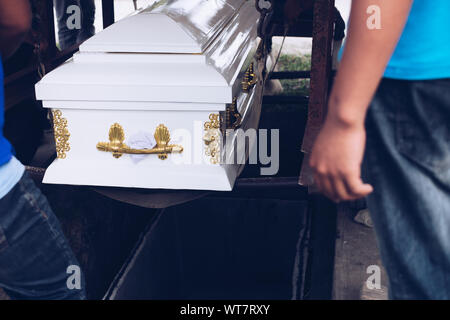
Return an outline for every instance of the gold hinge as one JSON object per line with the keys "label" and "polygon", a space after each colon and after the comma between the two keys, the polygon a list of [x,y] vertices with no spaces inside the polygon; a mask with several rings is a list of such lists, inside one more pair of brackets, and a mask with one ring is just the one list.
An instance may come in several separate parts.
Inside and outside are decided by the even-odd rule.
{"label": "gold hinge", "polygon": [[203,138],[205,145],[205,152],[206,156],[210,157],[210,162],[213,164],[218,164],[220,161],[220,155],[221,135],[220,126],[221,128],[220,119],[220,114],[210,114],[209,119],[210,121],[206,122],[204,125],[205,134]]}
{"label": "gold hinge", "polygon": [[179,145],[169,145],[170,137],[170,133],[167,127],[161,124],[157,127],[154,136],[157,144],[155,148],[151,149],[135,149],[131,148],[124,143],[125,137],[124,131],[121,125],[116,123],[111,126],[109,133],[109,142],[100,142],[96,145],[98,150],[106,152],[112,152],[114,157],[118,159],[124,154],[138,154],[143,155],[158,154],[159,159],[163,160],[167,159],[169,153],[179,153],[183,152],[183,147]]}
{"label": "gold hinge", "polygon": [[249,67],[248,69],[243,76],[242,87],[243,92],[247,93],[258,83],[258,79],[254,71],[254,63],[252,62]]}
{"label": "gold hinge", "polygon": [[226,129],[236,129],[240,127],[242,119],[242,117],[237,108],[237,98],[234,98],[232,104],[228,105],[225,112],[225,119]]}
{"label": "gold hinge", "polygon": [[56,146],[57,158],[62,159],[66,159],[66,153],[70,151],[70,146],[69,142],[70,134],[68,130],[68,124],[67,119],[63,118],[61,110],[52,110],[53,119],[54,133],[55,142]]}

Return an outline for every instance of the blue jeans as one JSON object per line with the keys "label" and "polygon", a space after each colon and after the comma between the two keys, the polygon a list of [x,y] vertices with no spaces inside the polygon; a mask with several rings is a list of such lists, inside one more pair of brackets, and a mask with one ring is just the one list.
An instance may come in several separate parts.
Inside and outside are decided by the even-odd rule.
{"label": "blue jeans", "polygon": [[450,79],[423,81],[408,81],[383,79],[370,107],[366,121],[367,143],[364,165],[365,180],[373,185],[375,190],[368,198],[368,204],[375,227],[382,259],[389,277],[389,295],[391,299],[450,299]]}
{"label": "blue jeans", "polygon": [[26,172],[17,185],[4,197],[0,201],[0,286],[13,299],[32,299],[57,300],[68,299],[72,300],[85,299],[85,294],[83,278],[81,276],[81,289],[69,289],[67,282],[74,284],[70,278],[73,272],[67,273],[69,266],[79,266],[77,261],[64,236],[59,223],[45,198]]}
{"label": "blue jeans", "polygon": [[[67,49],[76,44],[80,44],[91,37],[95,34],[95,28],[94,24],[95,20],[95,0],[53,0],[57,20],[58,26],[59,43],[61,50]],[[66,22],[72,17],[72,12],[67,13],[67,9],[74,5],[80,7],[81,19],[81,29],[69,29]]]}

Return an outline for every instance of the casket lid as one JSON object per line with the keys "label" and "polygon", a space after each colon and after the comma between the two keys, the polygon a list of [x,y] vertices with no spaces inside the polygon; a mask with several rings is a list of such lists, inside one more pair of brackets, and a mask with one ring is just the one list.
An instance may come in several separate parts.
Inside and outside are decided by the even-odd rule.
{"label": "casket lid", "polygon": [[147,53],[178,53],[201,54],[229,22],[244,4],[246,0],[162,0],[149,7],[112,25],[100,33],[83,43],[80,47],[80,52]]}
{"label": "casket lid", "polygon": [[70,60],[46,76],[36,85],[36,97],[40,100],[98,101],[142,101],[219,103],[224,102],[231,103],[231,88],[223,77],[211,66],[200,64],[122,63],[113,64],[75,63]]}
{"label": "casket lid", "polygon": [[[249,65],[256,50],[257,24],[259,15],[252,2],[243,0],[170,0],[159,2],[160,7],[153,7],[119,22],[99,33],[83,44],[81,51],[61,66],[44,76],[36,86],[36,98],[45,101],[80,101],[86,108],[96,102],[132,103],[165,102],[173,103],[228,104],[232,102],[235,95],[241,91],[241,77]],[[188,12],[182,23],[175,23],[175,28],[164,32],[164,38],[155,30],[164,28],[157,24],[160,17],[167,18],[162,12],[169,12],[173,17],[176,12],[180,22],[183,12]],[[173,50],[185,50],[187,42],[200,53],[188,54]],[[147,28],[152,31],[149,37],[135,35]],[[185,44],[175,38],[181,35],[185,35]],[[193,39],[186,30],[197,30]],[[206,17],[203,23],[193,24],[202,17]],[[197,11],[204,6],[210,8],[201,14],[202,10]],[[166,47],[161,46],[159,41],[166,41]],[[231,19],[225,24],[225,15]],[[139,20],[148,27],[139,26]],[[138,107],[131,104],[127,108]],[[228,14],[221,15],[222,10]],[[173,52],[156,52],[170,50]],[[121,31],[114,34],[114,30]],[[211,6],[217,10],[211,10]]]}

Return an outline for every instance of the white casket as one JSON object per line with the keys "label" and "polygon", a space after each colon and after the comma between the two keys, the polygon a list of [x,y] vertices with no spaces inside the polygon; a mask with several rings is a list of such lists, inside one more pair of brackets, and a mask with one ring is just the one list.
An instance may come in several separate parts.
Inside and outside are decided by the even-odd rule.
{"label": "white casket", "polygon": [[[242,168],[245,146],[238,142],[239,131],[225,129],[249,129],[258,127],[262,95],[262,58],[256,59],[258,12],[250,0],[165,0],[120,21],[99,33],[80,46],[80,51],[64,64],[44,77],[36,86],[37,99],[42,100],[44,107],[52,110],[57,154],[57,158],[46,171],[43,183],[143,188],[217,190],[231,190]],[[250,140],[250,149],[255,142],[254,136]]]}

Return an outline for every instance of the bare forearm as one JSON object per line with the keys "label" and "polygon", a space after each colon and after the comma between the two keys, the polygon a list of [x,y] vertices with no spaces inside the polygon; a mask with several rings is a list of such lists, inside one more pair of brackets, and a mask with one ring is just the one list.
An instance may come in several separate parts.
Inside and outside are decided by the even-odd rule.
{"label": "bare forearm", "polygon": [[3,57],[7,58],[12,55],[22,42],[26,35],[31,25],[31,12],[29,0],[0,0],[0,52]]}
{"label": "bare forearm", "polygon": [[[408,17],[413,0],[353,0],[349,32],[345,50],[332,92],[330,97],[328,117],[348,125],[363,126],[366,111],[382,77],[387,64],[398,42]],[[367,25],[367,8],[372,5],[377,5],[381,10],[381,29],[370,30]]]}

